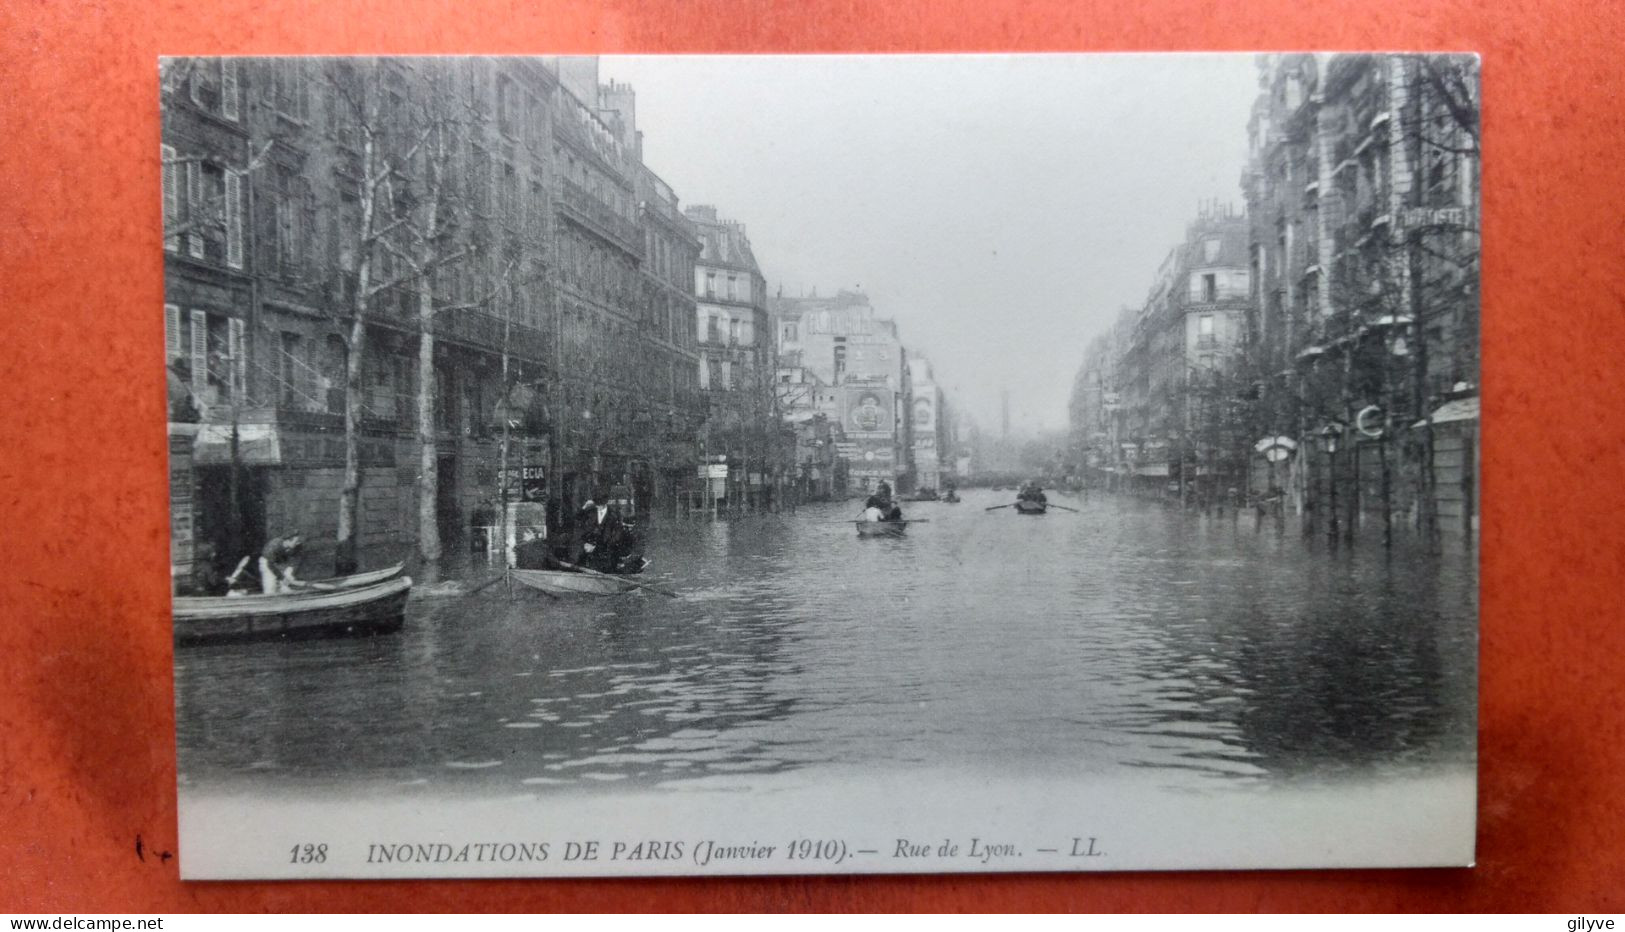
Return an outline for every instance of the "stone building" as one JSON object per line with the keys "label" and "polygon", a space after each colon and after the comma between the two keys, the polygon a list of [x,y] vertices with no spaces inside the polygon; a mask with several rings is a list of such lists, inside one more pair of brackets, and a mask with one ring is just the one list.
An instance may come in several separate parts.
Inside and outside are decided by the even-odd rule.
{"label": "stone building", "polygon": [[694,205],[685,211],[700,237],[701,251],[694,270],[693,287],[697,300],[695,316],[699,358],[696,369],[699,387],[709,402],[702,442],[708,462],[727,466],[724,502],[708,501],[706,505],[734,510],[766,508],[776,502],[775,487],[783,482],[791,466],[774,388],[777,367],[773,332],[769,324],[765,281],[742,223],[721,218],[713,205]]}
{"label": "stone building", "polygon": [[943,394],[936,381],[930,362],[916,353],[908,358],[909,378],[908,411],[908,441],[911,448],[912,484],[917,491],[937,491],[942,487],[945,477],[953,468],[950,425]]}
{"label": "stone building", "polygon": [[910,474],[913,453],[908,434],[909,382],[907,356],[894,321],[878,317],[865,294],[843,289],[833,296],[774,297],[770,304],[778,333],[781,365],[803,367],[826,388],[828,412],[845,434],[839,451],[850,463],[847,473],[852,492],[873,488],[882,480],[895,487]]}
{"label": "stone building", "polygon": [[1295,509],[1335,521],[1333,506],[1349,534],[1365,515],[1377,513],[1390,525],[1396,514],[1427,528],[1474,528],[1478,360],[1478,142],[1477,63],[1469,56],[1303,54],[1261,56],[1259,94],[1249,126],[1250,160],[1243,182],[1249,212],[1256,315],[1249,328],[1249,355],[1260,387],[1258,432],[1298,438],[1298,453],[1286,465],[1285,488]]}
{"label": "stone building", "polygon": [[1212,501],[1243,482],[1245,433],[1238,420],[1239,357],[1250,298],[1246,219],[1225,208],[1206,207],[1187,228],[1185,239],[1170,250],[1157,272],[1143,306],[1122,312],[1116,325],[1089,344],[1075,383],[1070,415],[1073,444],[1099,482],[1187,500]]}
{"label": "stone building", "polygon": [[543,502],[557,519],[599,482],[622,485],[640,508],[671,503],[700,460],[695,438],[702,416],[689,284],[699,244],[670,189],[643,165],[630,88],[599,84],[593,59],[257,59],[169,59],[163,67],[162,118],[166,346],[178,439],[190,457],[190,480],[175,497],[176,575],[187,578],[198,561],[227,566],[272,535],[299,528],[310,542],[309,571],[319,573],[334,547],[346,474],[346,420],[355,424],[358,536],[366,563],[392,559],[429,547],[424,524],[450,549],[468,542],[472,517],[500,499]]}

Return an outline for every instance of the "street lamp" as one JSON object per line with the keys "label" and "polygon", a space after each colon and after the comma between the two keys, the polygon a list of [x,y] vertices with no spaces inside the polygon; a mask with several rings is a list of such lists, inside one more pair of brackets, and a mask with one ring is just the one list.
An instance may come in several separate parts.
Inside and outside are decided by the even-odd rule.
{"label": "street lamp", "polygon": [[1329,517],[1328,528],[1328,540],[1335,546],[1339,533],[1339,520],[1337,498],[1337,482],[1336,457],[1341,436],[1345,428],[1343,424],[1336,422],[1330,422],[1322,427],[1319,433],[1319,441],[1322,449],[1328,456]]}
{"label": "street lamp", "polygon": [[1319,432],[1320,442],[1323,451],[1330,455],[1335,455],[1338,449],[1342,429],[1341,425],[1326,424]]}

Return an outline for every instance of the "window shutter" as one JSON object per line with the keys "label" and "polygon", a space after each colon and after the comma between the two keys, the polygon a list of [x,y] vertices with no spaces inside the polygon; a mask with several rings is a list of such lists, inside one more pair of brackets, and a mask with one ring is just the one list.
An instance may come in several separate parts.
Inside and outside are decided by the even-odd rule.
{"label": "window shutter", "polygon": [[228,326],[231,392],[233,400],[240,402],[246,399],[246,350],[244,337],[245,333],[244,322],[239,318],[229,318]]}
{"label": "window shutter", "polygon": [[176,151],[172,146],[161,146],[162,191],[163,199],[163,221],[165,233],[164,247],[167,251],[176,252],[179,247],[179,237],[168,233],[180,222],[179,197],[179,168],[176,162]]}
{"label": "window shutter", "polygon": [[227,119],[235,122],[239,119],[238,102],[238,74],[236,61],[232,59],[222,59],[220,63],[221,73],[221,99],[222,115]]}
{"label": "window shutter", "polygon": [[165,363],[166,367],[175,359],[182,355],[181,342],[181,318],[179,306],[167,303],[164,307],[165,323]]}
{"label": "window shutter", "polygon": [[207,347],[207,314],[200,310],[192,310],[190,314],[191,338],[191,370],[193,395],[200,405],[206,397],[208,356]]}
{"label": "window shutter", "polygon": [[201,166],[195,161],[187,161],[186,166],[187,189],[186,194],[186,217],[189,227],[187,235],[188,253],[195,258],[202,258],[204,254],[204,239],[201,228],[202,218],[202,179]]}
{"label": "window shutter", "polygon": [[225,178],[226,259],[229,267],[239,269],[243,268],[243,240],[241,192],[241,175],[234,171],[226,171]]}

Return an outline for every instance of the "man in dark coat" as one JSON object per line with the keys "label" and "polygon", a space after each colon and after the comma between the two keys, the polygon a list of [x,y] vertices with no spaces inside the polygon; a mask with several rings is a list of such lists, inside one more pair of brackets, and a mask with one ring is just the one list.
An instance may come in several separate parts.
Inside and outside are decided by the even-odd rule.
{"label": "man in dark coat", "polygon": [[609,489],[600,487],[577,513],[570,553],[572,563],[602,572],[615,572],[625,541],[626,531],[618,509],[609,504]]}

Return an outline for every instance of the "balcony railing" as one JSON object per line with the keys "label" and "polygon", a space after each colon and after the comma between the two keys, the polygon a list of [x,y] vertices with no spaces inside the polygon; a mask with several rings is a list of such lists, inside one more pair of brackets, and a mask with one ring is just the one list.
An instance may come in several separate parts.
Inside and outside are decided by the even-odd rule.
{"label": "balcony railing", "polygon": [[544,362],[548,357],[548,341],[545,333],[525,325],[515,323],[509,324],[500,316],[470,309],[459,309],[452,311],[443,311],[437,316],[436,330],[443,337],[478,348],[500,353],[503,349],[505,328],[507,350],[510,356]]}
{"label": "balcony railing", "polygon": [[608,205],[574,182],[565,179],[562,183],[562,195],[559,202],[567,215],[609,238],[633,254],[641,258],[644,251],[644,242],[636,224],[614,212]]}

